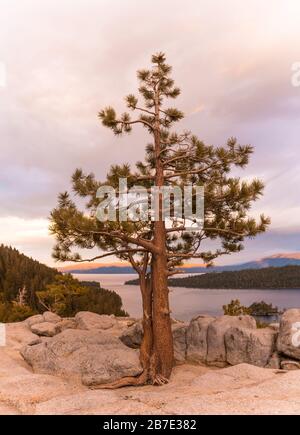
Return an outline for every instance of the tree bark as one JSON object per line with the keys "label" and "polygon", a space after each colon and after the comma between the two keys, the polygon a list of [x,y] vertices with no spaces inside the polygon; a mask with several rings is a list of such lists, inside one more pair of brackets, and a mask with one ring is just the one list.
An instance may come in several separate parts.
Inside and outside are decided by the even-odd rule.
{"label": "tree bark", "polygon": [[[167,264],[166,231],[163,213],[163,201],[162,192],[159,190],[158,204],[159,208],[158,212],[158,216],[155,216],[153,242],[158,251],[152,254],[151,274],[153,297],[153,339],[152,372],[153,382],[158,384],[163,383],[169,379],[172,371],[173,363],[173,340],[171,328],[171,324],[169,304],[169,292],[167,279],[167,273],[168,269]],[[163,163],[161,159],[161,138],[160,123],[159,100],[160,97],[158,87],[155,91],[155,123],[154,134],[155,156],[155,184],[159,189],[164,186],[164,170]]]}
{"label": "tree bark", "polygon": [[150,366],[151,356],[153,348],[153,330],[152,307],[152,285],[150,278],[140,275],[140,287],[142,295],[143,315],[143,337],[140,350],[140,359],[147,381],[150,377]]}
{"label": "tree bark", "polygon": [[151,272],[153,291],[153,338],[154,342],[152,360],[152,373],[153,383],[160,383],[159,380],[169,380],[172,370],[174,357],[173,354],[173,338],[172,334],[169,304],[169,292],[167,283],[166,262],[166,257],[161,254],[153,256]]}
{"label": "tree bark", "polygon": [[[174,361],[173,342],[169,303],[168,277],[166,237],[166,231],[163,213],[163,202],[162,193],[160,190],[158,200],[159,209],[153,227],[153,243],[150,248],[156,247],[152,250],[151,269],[151,279],[147,275],[147,267],[142,272],[138,272],[140,281],[140,287],[142,295],[143,311],[143,326],[144,334],[140,351],[140,359],[143,369],[143,373],[136,378],[128,377],[107,386],[100,386],[100,388],[117,388],[129,385],[140,385],[149,382],[153,384],[160,385],[167,383],[170,378]],[[158,87],[155,90],[155,119],[153,132],[154,136],[155,154],[155,186],[159,188],[164,187],[164,167],[161,158],[160,104],[160,97]],[[146,240],[147,247],[149,243]]]}

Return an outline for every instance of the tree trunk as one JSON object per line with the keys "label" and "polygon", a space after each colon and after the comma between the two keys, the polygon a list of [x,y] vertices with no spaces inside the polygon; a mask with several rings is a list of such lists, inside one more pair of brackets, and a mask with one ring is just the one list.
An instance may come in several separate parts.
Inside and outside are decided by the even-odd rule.
{"label": "tree trunk", "polygon": [[173,341],[170,317],[168,296],[167,275],[161,271],[165,270],[165,264],[164,255],[153,257],[151,268],[151,278],[140,274],[140,287],[142,296],[143,316],[142,324],[144,333],[140,349],[140,360],[143,370],[142,374],[136,377],[125,377],[115,382],[108,384],[104,384],[91,386],[92,389],[114,389],[129,386],[134,386],[143,385],[149,383],[160,385],[165,384],[170,377],[173,365]]}
{"label": "tree trunk", "polygon": [[140,287],[142,295],[143,315],[143,319],[142,323],[144,332],[140,350],[140,359],[143,370],[142,375],[138,377],[134,384],[139,385],[147,382],[160,385],[167,382],[170,377],[173,365],[173,341],[169,308],[167,277],[162,271],[166,270],[166,261],[163,255],[153,257],[151,267],[151,279],[140,273]]}
{"label": "tree trunk", "polygon": [[[152,252],[151,271],[151,279],[146,278],[146,268],[139,276],[143,307],[143,326],[144,334],[140,351],[140,359],[143,369],[143,373],[136,378],[128,377],[107,386],[102,386],[102,388],[116,388],[128,385],[140,385],[149,382],[154,384],[161,385],[167,382],[171,375],[174,360],[173,347],[173,339],[171,325],[169,302],[168,276],[166,240],[166,230],[163,215],[163,202],[162,193],[160,190],[158,199],[159,209],[155,217],[153,237],[153,242],[155,246],[155,252]],[[159,99],[160,97],[159,92],[156,88],[155,93],[155,117],[154,134],[155,156],[155,186],[159,188],[164,187],[164,169],[161,157],[160,105]]]}
{"label": "tree trunk", "polygon": [[152,309],[152,285],[150,278],[140,275],[140,287],[142,295],[143,315],[143,332],[144,332],[140,350],[140,358],[141,364],[145,372],[143,373],[147,381],[150,377],[150,365],[151,357],[153,346],[153,332]]}
{"label": "tree trunk", "polygon": [[172,334],[169,304],[169,293],[167,281],[166,266],[166,257],[161,254],[153,256],[152,269],[151,273],[153,290],[153,345],[152,366],[151,370],[154,383],[160,383],[159,380],[169,380],[172,370],[174,357],[173,354],[173,338]]}
{"label": "tree trunk", "polygon": [[[155,214],[154,230],[153,241],[157,251],[152,253],[151,274],[153,297],[153,349],[151,369],[153,382],[159,384],[166,382],[170,377],[173,365],[173,340],[171,328],[171,324],[169,304],[169,295],[167,275],[167,269],[166,232],[163,211],[163,199],[162,192],[159,190],[158,205],[159,205],[158,216]],[[154,135],[155,157],[155,186],[161,189],[164,185],[164,169],[161,157],[161,143],[159,89],[155,90],[155,118]]]}

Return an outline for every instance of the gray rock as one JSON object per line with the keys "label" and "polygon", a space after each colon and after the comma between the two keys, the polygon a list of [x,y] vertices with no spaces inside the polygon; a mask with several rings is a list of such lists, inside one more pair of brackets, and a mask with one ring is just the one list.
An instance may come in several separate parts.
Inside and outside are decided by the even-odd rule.
{"label": "gray rock", "polygon": [[207,355],[207,333],[209,324],[215,320],[216,318],[204,315],[202,315],[192,319],[187,329],[186,339],[187,343],[187,347],[186,356],[187,360],[192,362],[199,363],[206,363]]}
{"label": "gray rock", "polygon": [[43,313],[43,317],[45,322],[56,323],[60,322],[62,320],[61,317],[54,313],[49,311],[47,311]]}
{"label": "gray rock", "polygon": [[186,353],[187,345],[186,336],[188,325],[186,324],[179,323],[177,324],[173,324],[172,327],[173,336],[174,352],[174,359],[176,364],[184,363],[186,359]]}
{"label": "gray rock", "polygon": [[284,370],[289,370],[287,371],[294,370],[299,370],[300,368],[300,363],[296,361],[292,360],[282,360],[281,363],[281,368]]}
{"label": "gray rock", "polygon": [[136,349],[140,347],[142,341],[143,335],[143,327],[141,322],[137,322],[132,326],[125,330],[119,337],[122,342],[127,346],[131,348]]}
{"label": "gray rock", "polygon": [[36,324],[41,323],[45,321],[43,315],[39,314],[30,317],[25,320],[26,324],[30,327]]}
{"label": "gray rock", "polygon": [[68,329],[45,342],[32,346],[27,346],[22,349],[21,353],[26,362],[31,365],[35,372],[59,375],[69,378],[80,380],[85,385],[102,384],[112,382],[125,376],[136,376],[142,372],[138,352],[127,347],[117,338],[101,331],[94,331],[74,330]]}
{"label": "gray rock", "polygon": [[[172,323],[173,338],[174,350],[174,358],[176,363],[182,363],[185,361],[186,353],[186,336],[187,324],[178,321]],[[125,345],[133,349],[138,349],[141,345],[144,333],[143,328],[142,321],[136,323],[132,326],[123,331],[119,338]]]}
{"label": "gray rock", "polygon": [[35,324],[31,327],[31,331],[39,336],[53,337],[54,336],[58,333],[60,332],[59,329],[56,324],[48,322],[45,322],[41,323]]}
{"label": "gray rock", "polygon": [[[23,346],[31,344],[37,341],[40,338],[36,334],[32,333],[28,327],[26,321],[20,322],[5,324],[6,334],[6,347],[19,351]],[[0,347],[0,352],[2,348],[4,348]]]}
{"label": "gray rock", "polygon": [[178,324],[182,325],[184,322],[181,320],[175,319],[177,318],[170,317],[171,325],[176,325],[174,324],[178,325]]}
{"label": "gray rock", "polygon": [[278,351],[290,357],[300,360],[300,309],[294,308],[296,309],[290,309],[285,312],[284,313],[281,318],[280,325],[278,340],[277,345]]}
{"label": "gray rock", "polygon": [[138,319],[130,317],[116,317],[117,322],[121,327],[125,327],[128,328],[132,326],[139,321],[138,320]]}
{"label": "gray rock", "polygon": [[76,329],[77,327],[76,321],[73,319],[68,319],[66,318],[55,324],[60,333],[61,332],[67,329]]}
{"label": "gray rock", "polygon": [[[186,353],[186,336],[187,324],[180,322],[174,322],[172,325],[173,336],[174,352],[174,358],[176,363],[182,363],[185,361]],[[133,349],[136,349],[140,347],[143,337],[143,328],[142,323],[143,322],[139,321],[132,326],[125,330],[118,338],[127,346]]]}
{"label": "gray rock", "polygon": [[232,365],[246,363],[261,367],[265,367],[268,363],[275,349],[275,345],[277,336],[277,332],[269,328],[259,329],[249,329],[241,327],[232,327],[225,334],[225,342],[227,362]]}
{"label": "gray rock", "polygon": [[85,330],[92,330],[94,329],[105,330],[109,329],[115,326],[117,322],[114,316],[104,315],[100,315],[95,313],[89,312],[80,312],[76,314],[75,319],[78,328]]}
{"label": "gray rock", "polygon": [[225,334],[230,328],[235,327],[243,327],[251,329],[256,329],[256,322],[254,318],[248,315],[242,316],[229,316],[225,315],[215,320],[209,324],[207,334],[207,364],[214,366],[220,367],[224,367],[227,363],[225,343]]}

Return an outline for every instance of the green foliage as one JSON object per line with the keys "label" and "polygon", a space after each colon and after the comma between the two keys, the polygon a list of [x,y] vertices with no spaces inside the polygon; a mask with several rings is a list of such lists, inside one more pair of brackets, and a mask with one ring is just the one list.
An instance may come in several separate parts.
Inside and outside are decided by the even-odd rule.
{"label": "green foliage", "polygon": [[44,309],[52,311],[63,317],[69,317],[73,316],[80,311],[89,311],[101,314],[114,314],[117,316],[126,316],[127,314],[122,308],[122,301],[119,295],[114,292],[100,288],[100,284],[95,282],[80,282],[69,275],[58,275],[52,284],[47,285],[45,290],[37,292],[37,296],[40,303]]}
{"label": "green foliage", "polygon": [[223,305],[223,309],[224,315],[235,316],[251,314],[249,308],[246,307],[241,305],[240,301],[237,298],[236,300],[232,300],[228,305]]}
{"label": "green foliage", "polygon": [[[191,231],[185,228],[178,231],[174,230],[166,235],[166,253],[168,257],[168,268],[171,272],[183,262],[192,258],[200,258],[207,264],[212,264],[213,260],[219,256],[242,251],[245,238],[251,238],[265,231],[271,221],[263,215],[257,220],[248,215],[252,204],[263,194],[264,184],[259,180],[242,181],[238,176],[230,176],[230,172],[238,168],[243,168],[248,164],[253,151],[252,145],[240,145],[235,137],[231,137],[221,146],[206,144],[196,136],[186,131],[179,133],[173,130],[174,125],[184,117],[183,113],[175,107],[168,107],[169,99],[174,99],[181,93],[171,76],[172,68],[166,62],[165,53],[157,53],[152,56],[152,68],[137,71],[137,77],[139,82],[138,95],[129,94],[125,99],[129,111],[119,115],[113,107],[106,107],[98,113],[103,126],[110,128],[117,135],[130,132],[135,125],[142,125],[150,135],[150,142],[146,145],[144,162],[138,161],[133,169],[129,164],[113,165],[103,181],[96,181],[94,174],[84,174],[81,169],[77,169],[72,178],[73,200],[67,193],[59,196],[58,205],[51,213],[51,223],[50,230],[55,237],[57,242],[52,256],[59,261],[78,261],[82,259],[79,253],[84,249],[95,249],[139,265],[141,265],[141,250],[127,255],[124,251],[143,246],[148,253],[152,250],[140,243],[141,239],[153,242],[154,232],[152,222],[99,222],[96,217],[97,208],[102,200],[97,197],[97,191],[100,185],[110,185],[118,190],[119,178],[127,178],[128,188],[138,185],[149,189],[157,183],[157,167],[161,168],[164,185],[182,187],[188,185],[205,187],[205,203],[203,231]],[[76,195],[86,200],[85,208],[81,209],[82,201],[77,205],[75,201]],[[151,254],[144,257],[151,265]],[[194,195],[192,200],[193,206],[198,198]],[[177,223],[174,218],[174,229]]]}
{"label": "green foliage", "polygon": [[[122,300],[118,294],[114,292],[100,288],[100,284],[95,282],[81,283],[70,275],[65,275],[59,274],[57,270],[48,267],[20,253],[15,249],[0,245],[0,322],[9,322],[22,321],[31,316],[49,309],[63,316],[73,316],[79,311],[91,311],[100,314],[114,314],[118,316],[124,316],[128,314],[122,309]],[[68,195],[62,195],[61,202],[68,202]],[[21,289],[24,290],[21,304],[19,298]]]}
{"label": "green foliage", "polygon": [[273,303],[269,304],[264,301],[260,301],[262,302],[255,302],[249,306],[249,308],[251,315],[258,316],[270,316],[275,315],[279,313],[278,307],[272,305],[272,304]]}
{"label": "green foliage", "polygon": [[26,287],[26,303],[34,312],[38,307],[35,293],[52,281],[57,274],[58,273],[56,269],[50,268],[20,253],[15,249],[1,245],[0,248],[0,300],[4,303],[11,303],[17,299],[20,289]]}
{"label": "green foliage", "polygon": [[75,299],[86,292],[86,288],[80,285],[79,281],[73,279],[71,275],[57,275],[54,282],[46,286],[45,290],[36,292],[38,300],[43,308],[50,311],[54,312],[62,316],[67,316],[66,312],[71,309],[73,299]]}
{"label": "green foliage", "polygon": [[295,289],[300,288],[300,266],[287,266],[283,267],[273,267],[258,269],[248,269],[237,271],[215,272],[181,278],[174,278],[169,281],[170,286],[178,287],[201,288],[228,289]]}
{"label": "green foliage", "polygon": [[37,312],[33,310],[28,306],[23,306],[13,302],[7,302],[5,303],[0,303],[0,322],[5,323],[9,323],[22,321],[35,314],[37,314]]}
{"label": "green foliage", "polygon": [[265,316],[263,317],[275,315],[279,313],[278,307],[274,307],[274,306],[263,301],[259,302],[254,302],[248,307],[241,305],[240,300],[236,299],[231,301],[228,305],[223,305],[223,309],[224,315],[236,316],[248,314],[254,316]]}

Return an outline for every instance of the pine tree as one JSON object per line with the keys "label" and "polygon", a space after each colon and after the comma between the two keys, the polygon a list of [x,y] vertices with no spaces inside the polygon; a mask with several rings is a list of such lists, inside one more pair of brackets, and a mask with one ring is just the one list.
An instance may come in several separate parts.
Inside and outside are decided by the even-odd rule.
{"label": "pine tree", "polygon": [[[130,262],[138,274],[142,296],[144,336],[139,356],[144,370],[138,378],[125,378],[106,387],[111,388],[132,384],[137,385],[148,382],[160,385],[169,381],[173,365],[173,347],[169,300],[168,277],[176,273],[179,265],[192,258],[199,258],[209,265],[218,256],[241,251],[245,237],[253,237],[266,230],[270,220],[262,215],[258,222],[247,215],[252,202],[262,196],[263,184],[258,180],[246,182],[228,174],[233,167],[246,167],[253,149],[250,145],[240,146],[235,138],[230,138],[224,146],[214,147],[205,143],[189,132],[177,133],[173,130],[173,125],[184,117],[183,113],[174,107],[164,107],[167,100],[176,98],[180,93],[171,76],[171,67],[167,64],[163,52],[152,56],[152,69],[138,71],[139,91],[142,101],[141,105],[135,95],[126,96],[127,107],[130,111],[139,115],[133,119],[128,111],[119,117],[112,107],[105,108],[99,114],[102,124],[111,129],[115,135],[130,133],[135,125],[144,126],[152,141],[147,145],[145,161],[137,163],[134,171],[128,164],[112,166],[106,180],[102,183],[96,180],[94,174],[85,174],[78,168],[72,178],[72,186],[75,194],[87,199],[86,210],[81,211],[67,192],[60,195],[58,206],[51,213],[51,230],[57,240],[53,255],[56,260],[81,262],[87,260],[91,261],[111,255]],[[192,231],[186,220],[173,216],[171,225],[167,225],[164,216],[164,204],[162,194],[158,195],[159,212],[157,220],[135,221],[100,221],[96,218],[97,208],[102,201],[97,196],[97,188],[108,184],[118,190],[119,178],[126,178],[129,188],[137,184],[149,190],[154,186],[182,187],[188,184],[205,187],[205,206],[203,228]],[[97,248],[103,252],[93,258],[83,259],[77,250]],[[211,239],[220,243],[215,250],[208,249],[204,244]],[[197,193],[193,193],[192,202],[197,202]],[[120,206],[116,205],[118,214],[121,210]]]}

